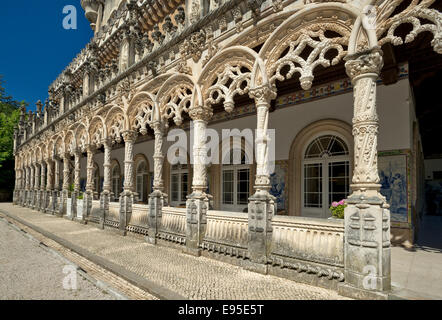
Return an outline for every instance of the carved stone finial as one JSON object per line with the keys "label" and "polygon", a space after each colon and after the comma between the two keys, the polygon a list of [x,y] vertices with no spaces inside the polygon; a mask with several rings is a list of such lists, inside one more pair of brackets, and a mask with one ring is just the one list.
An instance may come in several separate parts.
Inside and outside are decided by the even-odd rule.
{"label": "carved stone finial", "polygon": [[200,30],[199,32],[195,32],[190,35],[184,42],[180,48],[181,54],[184,55],[191,55],[194,61],[197,62],[200,60],[203,51],[206,43],[206,36],[204,30]]}

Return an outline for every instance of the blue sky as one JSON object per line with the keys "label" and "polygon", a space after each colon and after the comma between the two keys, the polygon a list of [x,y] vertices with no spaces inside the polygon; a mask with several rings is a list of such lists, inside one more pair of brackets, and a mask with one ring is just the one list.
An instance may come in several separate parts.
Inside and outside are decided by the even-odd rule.
{"label": "blue sky", "polygon": [[[35,101],[40,100],[44,101],[48,96],[47,91],[49,86],[72,60],[93,37],[93,33],[81,7],[80,0],[2,0],[0,6],[0,28],[1,36],[0,40],[2,45],[0,49],[0,72],[5,82],[6,93],[19,101],[24,100],[29,103],[29,108],[35,111]],[[63,20],[65,16],[62,9],[67,5],[74,5],[77,10],[77,30],[64,30],[63,25]]]}

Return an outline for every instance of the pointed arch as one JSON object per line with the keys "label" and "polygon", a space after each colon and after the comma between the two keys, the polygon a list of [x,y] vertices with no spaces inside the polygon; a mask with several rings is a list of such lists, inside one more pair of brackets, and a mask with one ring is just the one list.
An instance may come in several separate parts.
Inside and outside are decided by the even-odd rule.
{"label": "pointed arch", "polygon": [[247,94],[250,88],[253,67],[256,61],[259,63],[260,58],[256,52],[249,48],[241,46],[234,46],[222,50],[209,61],[202,71],[197,83],[201,89],[203,103],[208,106],[219,103],[223,103],[225,109],[229,112],[233,111],[234,103],[233,99],[237,95]]}
{"label": "pointed arch", "polygon": [[107,133],[105,121],[101,116],[97,115],[91,120],[88,131],[90,139],[90,143],[94,145],[97,148],[101,147],[103,140],[103,139],[107,138]]}
{"label": "pointed arch", "polygon": [[[353,26],[360,13],[357,8],[339,3],[306,4],[303,9],[296,12],[275,30],[266,41],[258,54],[265,63],[265,70],[271,85],[275,86],[277,80],[282,81],[289,79],[298,73],[300,77],[301,86],[305,91],[311,88],[314,77],[314,71],[317,66],[327,67],[338,64],[348,52],[348,46]],[[260,86],[255,82],[255,86]],[[255,81],[259,80],[256,76]]]}
{"label": "pointed arch", "polygon": [[154,119],[155,99],[156,100],[155,96],[145,90],[136,94],[131,101],[128,108],[126,115],[128,122],[127,126],[129,129],[138,131],[144,135],[147,133],[147,126],[151,126],[152,122]]}
{"label": "pointed arch", "polygon": [[89,137],[88,132],[86,126],[82,123],[76,128],[75,133],[75,138],[77,149],[78,147],[81,152],[85,152],[88,144],[89,144]]}
{"label": "pointed arch", "polygon": [[76,147],[75,135],[73,130],[69,129],[66,134],[64,141],[65,147],[66,153],[67,151],[70,155],[74,155],[74,154]]}
{"label": "pointed arch", "polygon": [[104,122],[107,132],[107,137],[111,139],[113,144],[115,142],[120,143],[122,140],[122,134],[127,128],[127,118],[123,109],[117,106],[113,106],[108,112]]}
{"label": "pointed arch", "polygon": [[184,74],[176,74],[165,81],[158,93],[156,103],[158,107],[159,115],[161,120],[166,121],[172,118],[177,125],[181,125],[183,119],[181,114],[184,112],[188,112],[192,104],[201,105],[201,94],[191,77]]}

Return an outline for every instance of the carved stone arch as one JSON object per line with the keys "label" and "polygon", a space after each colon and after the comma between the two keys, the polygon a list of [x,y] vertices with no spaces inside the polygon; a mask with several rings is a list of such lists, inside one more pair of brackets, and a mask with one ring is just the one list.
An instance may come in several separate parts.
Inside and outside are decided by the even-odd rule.
{"label": "carved stone arch", "polygon": [[326,3],[308,5],[296,12],[273,32],[261,49],[259,55],[265,64],[266,72],[270,83],[273,87],[277,80],[282,81],[289,79],[296,74],[300,75],[301,87],[305,90],[310,89],[314,78],[313,74],[316,67],[320,66],[325,67],[338,64],[347,53],[349,41],[353,26],[359,14],[356,8],[344,4]]}
{"label": "carved stone arch", "polygon": [[103,139],[107,139],[107,133],[105,121],[101,116],[95,116],[91,121],[89,126],[89,130],[88,131],[90,139],[90,143],[96,147],[96,148],[100,148],[102,145]]}
{"label": "carved stone arch", "polygon": [[76,145],[75,134],[73,130],[69,129],[66,134],[64,141],[65,147],[65,151],[69,153],[70,155],[74,155],[76,149]]}
{"label": "carved stone arch", "polygon": [[82,153],[86,152],[86,149],[89,143],[89,137],[87,129],[85,125],[81,123],[76,129],[75,134],[76,145],[77,147]]}
{"label": "carved stone arch", "polygon": [[234,105],[234,96],[247,94],[250,88],[253,67],[256,60],[260,58],[256,52],[246,47],[236,46],[224,49],[214,56],[207,64],[202,71],[198,83],[201,91],[203,102],[207,107],[215,104],[222,103],[227,112],[232,112]]}
{"label": "carved stone arch", "polygon": [[132,130],[138,131],[143,135],[147,134],[147,126],[151,126],[153,119],[154,121],[155,97],[148,92],[138,92],[133,98],[129,105],[126,116],[128,120],[127,126]]}
{"label": "carved stone arch", "polygon": [[[332,119],[326,119],[313,122],[302,129],[295,137],[291,145],[289,153],[289,177],[288,181],[289,199],[289,204],[288,209],[289,215],[301,215],[301,194],[302,160],[304,156],[304,152],[306,148],[306,144],[316,136],[327,133],[331,133],[336,135],[343,139],[346,142],[349,149],[350,159],[353,159],[354,152],[353,143],[352,126],[344,121]],[[352,172],[353,163],[350,160],[350,172]]]}
{"label": "carved stone arch", "polygon": [[[182,114],[184,111],[188,113],[193,101],[201,105],[201,96],[199,91],[200,90],[195,90],[196,86],[193,80],[190,76],[183,74],[176,74],[164,82],[157,95],[157,99],[156,103],[158,106],[159,114],[161,121],[167,121],[172,118],[177,126],[181,125],[183,120]],[[193,96],[196,91],[196,97]]]}
{"label": "carved stone arch", "polygon": [[63,155],[65,151],[64,139],[62,134],[59,134],[55,139],[54,137],[55,145],[55,155],[56,155],[61,158]]}
{"label": "carved stone arch", "polygon": [[43,142],[41,144],[41,161],[45,161],[47,158],[47,144]]}
{"label": "carved stone arch", "polygon": [[36,162],[40,163],[42,159],[42,152],[41,147],[39,144],[37,147],[36,145],[35,154],[35,158]]}
{"label": "carved stone arch", "polygon": [[[391,16],[395,11],[405,0],[385,1],[378,0],[373,2],[376,6],[377,10],[376,15],[376,35],[379,40],[378,43],[380,47],[386,43],[391,43],[396,46],[404,43],[409,43],[415,40],[418,35],[423,32],[431,32],[434,38],[431,42],[432,47],[436,53],[442,54],[442,13],[434,9],[429,8],[436,0],[412,0],[406,8],[393,16]],[[396,30],[401,24],[412,24],[412,30],[408,32],[404,40],[395,34]]]}
{"label": "carved stone arch", "polygon": [[112,143],[120,143],[122,140],[122,134],[126,129],[127,119],[124,112],[122,108],[115,106],[109,110],[105,119],[105,124],[107,131],[107,137],[111,139]]}

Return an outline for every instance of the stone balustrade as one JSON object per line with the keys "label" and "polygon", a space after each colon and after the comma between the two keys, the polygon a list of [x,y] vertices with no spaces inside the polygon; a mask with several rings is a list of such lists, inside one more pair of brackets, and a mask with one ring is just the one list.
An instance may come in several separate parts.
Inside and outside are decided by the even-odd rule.
{"label": "stone balustrade", "polygon": [[159,235],[159,239],[167,240],[183,244],[185,243],[186,233],[186,208],[180,208],[164,207],[162,211],[161,223]]}
{"label": "stone balustrade", "polygon": [[335,219],[323,220],[325,219],[287,216],[275,216],[272,221],[273,231],[271,253],[276,256],[288,257],[330,265],[338,267],[343,267],[344,263],[344,221]]}
{"label": "stone balustrade", "polygon": [[248,217],[247,213],[243,213],[219,211],[208,211],[207,216],[207,227],[205,237],[204,236],[203,248],[210,251],[232,253],[233,255],[234,248],[238,248],[247,250],[247,246],[248,236],[247,232],[248,224]]}

